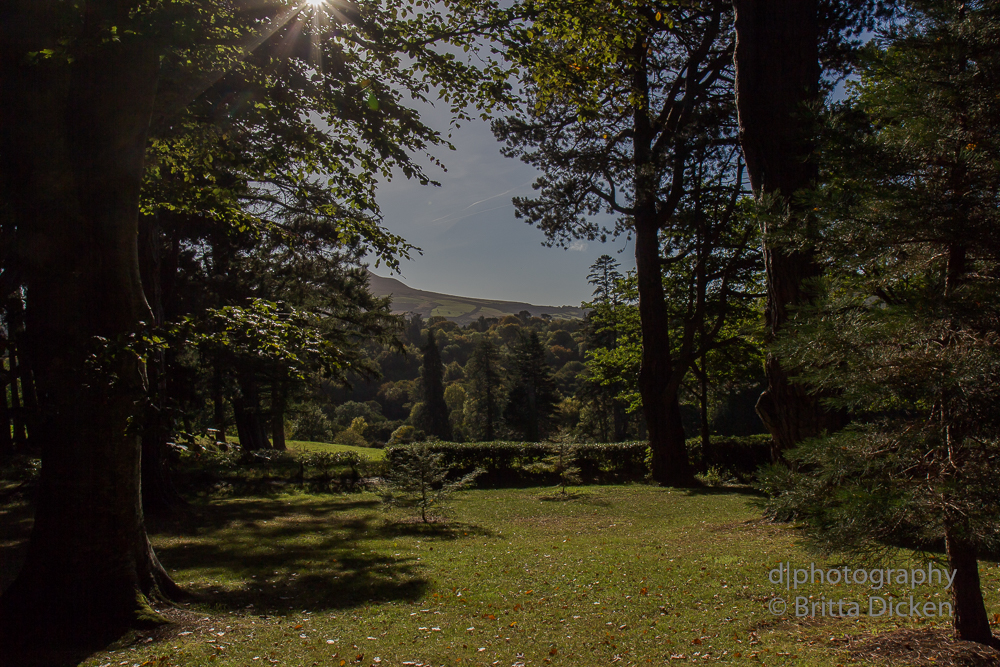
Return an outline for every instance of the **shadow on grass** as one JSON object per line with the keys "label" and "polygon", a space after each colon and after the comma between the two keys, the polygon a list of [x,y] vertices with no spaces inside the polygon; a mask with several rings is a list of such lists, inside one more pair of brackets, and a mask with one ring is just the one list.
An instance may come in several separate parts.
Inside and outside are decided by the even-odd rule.
{"label": "shadow on grass", "polygon": [[426,539],[456,540],[465,537],[494,537],[496,533],[483,527],[470,524],[455,522],[431,522],[411,521],[386,522],[380,530],[380,534],[385,538],[400,537],[420,537]]}
{"label": "shadow on grass", "polygon": [[235,499],[204,506],[193,513],[169,521],[157,521],[151,528],[155,547],[162,564],[177,575],[178,583],[198,600],[220,610],[253,609],[255,613],[278,613],[294,609],[326,610],[351,608],[368,602],[413,601],[422,598],[430,582],[425,578],[415,557],[394,553],[385,541],[408,536],[450,540],[488,535],[484,528],[460,523],[438,524],[386,523],[376,511],[379,501],[337,497],[304,503],[267,499]]}
{"label": "shadow on grass", "polygon": [[26,502],[13,502],[0,506],[0,592],[12,583],[24,560],[26,543],[29,536],[33,522],[33,508]]}
{"label": "shadow on grass", "polygon": [[613,504],[610,500],[598,494],[581,491],[569,491],[565,493],[555,491],[538,497],[538,500],[545,502],[577,502],[575,503],[604,507],[609,507]]}

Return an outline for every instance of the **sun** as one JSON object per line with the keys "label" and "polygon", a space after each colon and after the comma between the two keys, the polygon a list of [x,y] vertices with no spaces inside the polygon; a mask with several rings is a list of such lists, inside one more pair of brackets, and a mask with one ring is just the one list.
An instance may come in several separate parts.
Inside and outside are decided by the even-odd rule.
{"label": "sun", "polygon": [[305,4],[311,7],[316,8],[324,4],[326,0],[305,0]]}

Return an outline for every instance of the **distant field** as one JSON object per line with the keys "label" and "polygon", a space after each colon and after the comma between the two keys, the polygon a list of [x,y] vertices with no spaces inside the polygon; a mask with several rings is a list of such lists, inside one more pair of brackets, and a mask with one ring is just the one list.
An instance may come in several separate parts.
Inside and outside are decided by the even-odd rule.
{"label": "distant field", "polygon": [[[292,440],[286,440],[286,446],[291,451],[300,451],[330,453],[343,452],[355,452],[371,460],[384,460],[384,451],[376,448],[364,448],[337,444],[308,441]],[[233,443],[239,443],[238,438],[233,436],[227,436],[227,441]]]}
{"label": "distant field", "polygon": [[384,453],[383,449],[358,447],[336,444],[307,441],[289,440],[285,442],[290,451],[301,451],[325,453],[348,452],[354,452],[359,454],[372,460],[380,460],[384,459]]}

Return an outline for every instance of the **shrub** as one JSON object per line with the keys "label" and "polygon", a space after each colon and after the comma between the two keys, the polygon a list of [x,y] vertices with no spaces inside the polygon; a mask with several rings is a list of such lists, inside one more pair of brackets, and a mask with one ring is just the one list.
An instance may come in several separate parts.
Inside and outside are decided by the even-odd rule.
{"label": "shrub", "polygon": [[[481,468],[485,471],[480,479],[481,484],[499,486],[553,481],[550,473],[540,472],[540,468],[531,468],[536,464],[545,465],[546,459],[557,452],[559,446],[552,443],[532,443],[501,441],[470,443],[453,443],[439,442],[427,445],[433,452],[442,454],[456,476]],[[608,482],[641,481],[646,473],[644,458],[647,446],[643,441],[630,443],[586,444],[574,445],[576,465],[584,482]],[[395,466],[395,459],[406,455],[407,445],[386,447],[386,460],[390,466]]]}
{"label": "shrub", "polygon": [[553,452],[541,462],[530,465],[527,469],[531,472],[542,472],[556,476],[562,496],[567,496],[566,490],[568,486],[581,484],[580,470],[576,463],[577,455],[575,446],[561,439],[553,448]]}
{"label": "shrub", "polygon": [[361,447],[367,447],[368,443],[363,436],[351,428],[348,428],[337,434],[334,438],[334,443],[348,446]]}
{"label": "shrub", "polygon": [[388,444],[390,446],[395,445],[408,444],[414,441],[415,435],[415,427],[411,425],[402,425],[393,431],[389,439]]}
{"label": "shrub", "polygon": [[705,471],[715,466],[721,473],[733,476],[744,482],[750,481],[760,467],[771,463],[771,445],[772,439],[769,434],[758,434],[747,436],[716,436],[710,440],[710,449],[707,456],[703,456],[701,438],[692,438],[687,441],[689,455],[696,469]]}
{"label": "shrub", "polygon": [[323,411],[317,405],[309,405],[301,410],[292,422],[291,433],[291,439],[296,440],[323,442],[331,442],[333,435],[333,425]]}
{"label": "shrub", "polygon": [[413,510],[426,524],[434,517],[441,517],[446,504],[456,492],[468,488],[481,471],[476,469],[460,477],[449,479],[450,466],[445,463],[445,456],[441,453],[434,453],[428,445],[418,444],[406,448],[397,454],[378,492],[386,506]]}

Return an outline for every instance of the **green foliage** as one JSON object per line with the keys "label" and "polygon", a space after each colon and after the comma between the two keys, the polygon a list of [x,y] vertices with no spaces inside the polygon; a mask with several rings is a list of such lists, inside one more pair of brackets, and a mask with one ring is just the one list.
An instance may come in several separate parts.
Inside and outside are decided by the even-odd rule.
{"label": "green foliage", "polygon": [[432,518],[442,518],[446,505],[456,492],[469,488],[482,470],[476,469],[457,478],[448,479],[451,466],[446,465],[444,454],[433,452],[428,445],[417,444],[395,449],[395,455],[388,459],[389,469],[378,492],[385,506],[410,510],[418,514],[424,523],[429,523]]}
{"label": "green foliage", "polygon": [[331,442],[333,435],[333,425],[323,411],[316,404],[310,404],[296,414],[292,421],[291,434],[291,439],[322,442]]}
{"label": "green foliage", "polygon": [[[556,481],[551,473],[537,468],[532,473],[531,466],[546,465],[546,459],[558,453],[559,446],[553,443],[495,441],[468,443],[432,443],[427,445],[432,452],[442,454],[445,462],[456,475],[482,468],[481,484],[501,486],[524,483]],[[647,473],[645,458],[649,446],[644,441],[606,444],[595,443],[573,444],[574,465],[585,482],[643,481]],[[385,451],[386,460],[393,466],[396,456],[405,456],[405,447],[387,447]]]}
{"label": "green foliage", "polygon": [[387,445],[391,446],[396,445],[408,444],[412,443],[415,437],[415,427],[411,425],[402,425],[393,431]]}
{"label": "green foliage", "polygon": [[369,424],[364,417],[355,417],[347,429],[353,431],[363,437],[366,436],[369,429]]}
{"label": "green foliage", "polygon": [[355,420],[360,419],[364,420],[369,425],[384,420],[378,403],[374,401],[363,402],[353,401],[347,401],[337,406],[334,413],[338,423],[344,426],[350,426]]}
{"label": "green foliage", "polygon": [[336,444],[357,447],[367,447],[369,443],[365,438],[363,434],[352,428],[347,428],[337,433],[333,439]]}
{"label": "green foliage", "polygon": [[276,451],[216,451],[210,449],[202,452],[182,454],[177,462],[175,481],[179,488],[194,494],[245,495],[265,495],[284,490],[307,489],[316,493],[332,493],[361,490],[363,479],[379,474],[381,462],[373,461],[355,451],[339,451],[333,452],[311,451],[280,452]]}
{"label": "green foliage", "polygon": [[248,357],[281,365],[290,376],[302,379],[314,368],[334,373],[340,369],[340,360],[333,344],[322,335],[315,315],[284,304],[279,304],[259,299],[251,299],[247,306],[227,306],[217,309],[209,309],[203,319],[186,318],[178,331],[188,340],[213,356],[225,358]]}
{"label": "green foliage", "polygon": [[451,438],[451,427],[449,410],[445,398],[445,391],[443,381],[444,369],[433,329],[428,329],[427,342],[423,349],[422,384],[423,399],[422,408],[418,413],[415,409],[411,419],[415,427],[422,429],[428,434],[446,440]]}
{"label": "green foliage", "polygon": [[590,340],[586,354],[588,369],[585,381],[591,388],[590,394],[594,403],[602,403],[605,411],[611,412],[614,402],[622,402],[630,413],[641,409],[641,398],[638,388],[638,376],[642,353],[641,326],[638,305],[637,277],[633,270],[625,276],[617,279],[608,288],[607,297],[585,305],[591,308],[588,318]]}
{"label": "green foliage", "polygon": [[562,495],[567,496],[567,487],[571,485],[578,485],[582,483],[581,470],[576,464],[576,447],[565,439],[561,439],[553,445],[554,452],[545,458],[542,462],[529,465],[524,469],[532,473],[540,472],[556,476],[558,480],[558,486]]}
{"label": "green foliage", "polygon": [[545,351],[536,332],[532,331],[526,335],[522,335],[513,351],[510,386],[504,410],[504,420],[513,431],[528,441],[537,441],[552,431],[556,425],[555,415],[559,397],[551,376],[551,369],[545,359]]}
{"label": "green foliage", "polygon": [[466,367],[468,398],[464,407],[464,421],[474,439],[489,441],[495,438],[501,423],[504,397],[502,360],[495,344],[486,337],[481,337]]}
{"label": "green foliage", "polygon": [[773,497],[769,510],[776,516],[796,516],[807,525],[811,538],[822,548],[876,555],[903,542],[930,550],[946,535],[970,552],[996,548],[1000,516],[994,464],[1000,454],[996,397],[1000,381],[998,271],[1000,215],[1000,143],[993,129],[1000,118],[1000,61],[995,45],[1000,34],[1000,16],[994,6],[915,0],[907,20],[880,34],[863,52],[860,77],[847,103],[831,118],[825,149],[825,184],[814,202],[819,218],[811,234],[805,233],[829,266],[826,276],[815,284],[816,306],[801,311],[778,350],[789,366],[814,388],[831,391],[830,406],[848,409],[857,417],[849,429],[807,442],[789,454],[795,471],[769,470],[760,483]]}

